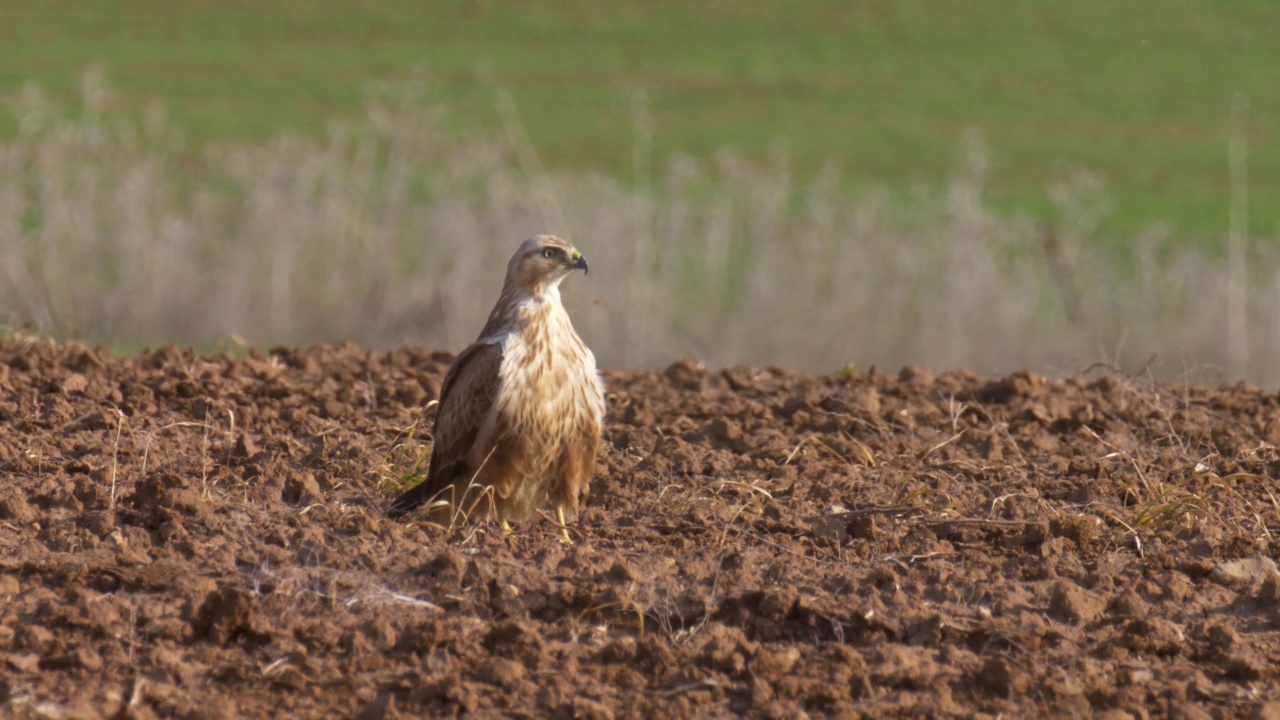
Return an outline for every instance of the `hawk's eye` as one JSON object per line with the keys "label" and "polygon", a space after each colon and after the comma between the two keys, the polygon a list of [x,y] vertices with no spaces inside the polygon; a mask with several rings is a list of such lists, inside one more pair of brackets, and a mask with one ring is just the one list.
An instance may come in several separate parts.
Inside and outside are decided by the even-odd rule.
{"label": "hawk's eye", "polygon": [[558,251],[556,248],[547,248],[543,250],[542,254],[544,258],[551,260],[555,259],[557,257]]}

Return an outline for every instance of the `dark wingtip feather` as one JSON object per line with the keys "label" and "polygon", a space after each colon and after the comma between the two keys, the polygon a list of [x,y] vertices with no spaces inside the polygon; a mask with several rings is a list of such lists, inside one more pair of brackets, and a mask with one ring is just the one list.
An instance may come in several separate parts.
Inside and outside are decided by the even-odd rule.
{"label": "dark wingtip feather", "polygon": [[398,519],[406,516],[426,503],[430,498],[428,491],[428,483],[425,481],[404,492],[395,499],[387,511],[388,518]]}

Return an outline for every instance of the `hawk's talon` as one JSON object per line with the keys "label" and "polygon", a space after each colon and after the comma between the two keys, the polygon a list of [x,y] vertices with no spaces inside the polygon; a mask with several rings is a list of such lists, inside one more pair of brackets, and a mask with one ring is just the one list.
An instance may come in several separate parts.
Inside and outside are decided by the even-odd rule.
{"label": "hawk's talon", "polygon": [[556,505],[556,515],[560,531],[559,542],[566,546],[572,546],[575,544],[570,535],[568,529],[564,514],[563,506]]}

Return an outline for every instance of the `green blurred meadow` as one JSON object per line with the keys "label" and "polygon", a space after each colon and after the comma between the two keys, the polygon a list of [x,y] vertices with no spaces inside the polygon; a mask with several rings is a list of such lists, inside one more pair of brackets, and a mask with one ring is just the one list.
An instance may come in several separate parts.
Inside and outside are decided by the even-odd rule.
{"label": "green blurred meadow", "polygon": [[1280,148],[1277,144],[1280,3],[1254,2],[895,2],[447,2],[7,0],[0,4],[0,327],[105,343],[121,351],[172,342],[215,348],[353,341],[368,347],[413,345],[457,349],[474,340],[515,242],[538,231],[566,235],[592,259],[592,274],[569,283],[565,299],[579,329],[605,367],[658,366],[686,356],[714,365],[779,365],[806,370],[913,364],[991,373],[1027,368],[1062,375],[1105,367],[1166,378],[1241,378],[1280,383]]}
{"label": "green blurred meadow", "polygon": [[[497,2],[486,0],[340,2],[335,0],[6,0],[0,14],[0,94],[35,81],[56,97],[72,98],[84,68],[101,66],[112,91],[110,111],[140,112],[159,100],[175,126],[196,148],[215,141],[261,141],[282,133],[319,134],[333,118],[361,114],[368,88],[425,67],[448,114],[445,132],[498,131],[518,126],[546,169],[605,171],[627,183],[636,180],[636,147],[658,159],[675,152],[706,158],[727,147],[757,160],[783,149],[797,170],[814,170],[834,158],[851,193],[873,186],[899,193],[942,185],[959,164],[958,149],[966,137],[979,133],[992,158],[983,191],[994,208],[1054,218],[1047,188],[1074,172],[1089,171],[1102,181],[1108,210],[1096,234],[1121,241],[1151,223],[1169,223],[1177,234],[1210,249],[1219,247],[1227,231],[1231,186],[1226,158],[1233,96],[1248,95],[1249,230],[1272,237],[1280,224],[1280,32],[1280,4],[1264,0],[1170,0],[1138,3],[922,0],[738,2]],[[509,92],[511,108],[495,100]]]}

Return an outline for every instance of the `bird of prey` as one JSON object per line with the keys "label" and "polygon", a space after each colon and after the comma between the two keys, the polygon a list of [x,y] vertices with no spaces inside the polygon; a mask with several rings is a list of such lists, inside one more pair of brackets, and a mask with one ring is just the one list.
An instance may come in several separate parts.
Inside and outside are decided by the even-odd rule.
{"label": "bird of prey", "polygon": [[565,521],[565,510],[575,511],[588,494],[601,437],[605,403],[603,386],[593,355],[575,331],[561,301],[559,285],[574,270],[588,271],[587,261],[573,245],[555,236],[541,235],[523,241],[510,260],[501,294],[477,340],[456,357],[442,384],[427,479],[396,498],[388,513],[398,518],[428,503],[433,507],[463,508],[469,517],[474,507],[496,512],[505,533],[512,533],[508,520],[525,520],[548,502],[554,505],[563,543],[572,544]]}

